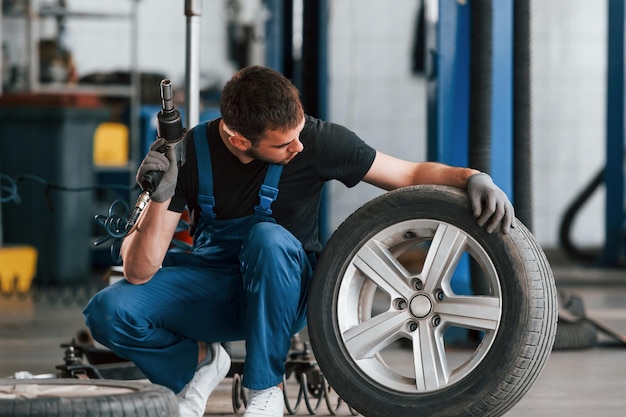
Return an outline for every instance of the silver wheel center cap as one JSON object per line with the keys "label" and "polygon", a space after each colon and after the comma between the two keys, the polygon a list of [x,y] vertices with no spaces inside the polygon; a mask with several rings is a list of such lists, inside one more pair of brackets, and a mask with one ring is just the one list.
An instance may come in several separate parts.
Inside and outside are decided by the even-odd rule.
{"label": "silver wheel center cap", "polygon": [[427,316],[431,313],[432,307],[432,303],[429,298],[425,295],[418,295],[411,300],[409,308],[412,315],[417,318],[423,318]]}

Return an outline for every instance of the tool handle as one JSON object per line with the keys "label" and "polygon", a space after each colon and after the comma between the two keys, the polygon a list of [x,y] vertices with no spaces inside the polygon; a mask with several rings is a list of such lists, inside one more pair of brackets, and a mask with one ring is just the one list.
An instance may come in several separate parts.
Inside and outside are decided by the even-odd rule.
{"label": "tool handle", "polygon": [[[184,133],[180,112],[175,107],[173,101],[173,95],[171,81],[168,79],[163,79],[160,84],[162,108],[157,117],[157,136],[164,139],[167,143],[156,150],[162,153],[166,152],[168,144],[175,144],[183,139]],[[146,174],[141,178],[140,185],[143,190],[151,193],[155,191],[163,177],[164,172],[158,171],[153,171]]]}
{"label": "tool handle", "polygon": [[143,176],[141,179],[141,183],[140,185],[143,191],[145,191],[151,194],[156,190],[163,177],[164,173],[163,171],[151,171]]}

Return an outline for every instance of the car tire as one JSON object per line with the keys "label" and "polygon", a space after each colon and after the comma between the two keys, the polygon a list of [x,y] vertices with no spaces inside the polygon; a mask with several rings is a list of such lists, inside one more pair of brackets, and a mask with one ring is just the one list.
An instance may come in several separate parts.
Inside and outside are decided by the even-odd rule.
{"label": "car tire", "polygon": [[[539,376],[552,349],[557,325],[557,298],[553,275],[544,253],[525,226],[518,221],[507,235],[499,231],[489,234],[475,222],[466,193],[462,190],[445,186],[412,186],[389,192],[367,203],[350,215],[331,237],[319,259],[309,292],[308,325],[313,352],[324,375],[334,390],[352,407],[366,417],[501,416],[519,401]],[[464,292],[459,281],[464,264],[481,271],[481,293]],[[456,346],[448,341],[452,331],[467,331],[468,346]]]}
{"label": "car tire", "polygon": [[58,417],[90,417],[119,416],[132,417],[159,416],[166,417],[179,416],[179,407],[174,393],[167,388],[146,382],[133,381],[68,379],[0,379],[0,417],[30,417],[35,416]]}

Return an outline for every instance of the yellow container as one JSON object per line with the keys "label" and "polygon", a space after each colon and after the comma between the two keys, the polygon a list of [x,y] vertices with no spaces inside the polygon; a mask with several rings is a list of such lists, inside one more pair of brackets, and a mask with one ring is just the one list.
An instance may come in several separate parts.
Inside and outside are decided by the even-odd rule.
{"label": "yellow container", "polygon": [[93,161],[96,167],[122,167],[128,164],[129,154],[129,130],[127,126],[121,123],[113,122],[102,122],[96,129],[94,135]]}
{"label": "yellow container", "polygon": [[38,253],[34,247],[23,245],[14,245],[10,246],[0,246],[0,293],[8,293],[19,292],[24,293],[29,290],[36,271],[37,257]]}

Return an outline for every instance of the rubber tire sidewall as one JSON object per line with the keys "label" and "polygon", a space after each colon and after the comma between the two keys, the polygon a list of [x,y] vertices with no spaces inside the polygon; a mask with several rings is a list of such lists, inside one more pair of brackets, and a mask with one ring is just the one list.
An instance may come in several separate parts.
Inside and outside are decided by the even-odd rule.
{"label": "rubber tire sidewall", "polygon": [[[544,366],[552,346],[556,329],[556,291],[552,274],[545,256],[526,228],[518,221],[518,226],[505,235],[500,232],[489,234],[479,227],[471,214],[468,197],[462,190],[443,186],[415,186],[390,192],[371,201],[352,214],[333,234],[319,260],[310,290],[308,325],[313,350],[323,372],[330,384],[347,403],[367,417],[474,416],[500,416],[512,407],[530,387]],[[451,224],[461,229],[481,244],[494,264],[500,279],[502,306],[501,324],[492,346],[484,358],[470,374],[453,385],[434,392],[409,394],[392,390],[371,379],[360,370],[344,347],[337,325],[337,299],[342,277],[356,252],[379,231],[403,221],[413,219],[431,219]]]}
{"label": "rubber tire sidewall", "polygon": [[33,398],[0,399],[0,417],[30,417],[35,416],[58,417],[109,417],[113,416],[136,417],[174,417],[179,416],[179,407],[175,394],[170,390],[162,386],[145,382],[133,381],[103,380],[99,379],[91,380],[69,379],[30,379],[26,380],[8,379],[0,379],[0,385],[39,386],[76,386],[88,388],[94,386],[100,387],[123,388],[131,391],[126,393],[85,395],[79,393],[75,396],[37,396]]}

